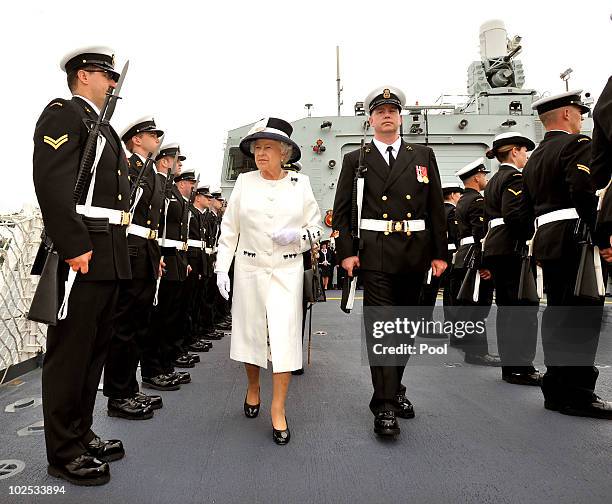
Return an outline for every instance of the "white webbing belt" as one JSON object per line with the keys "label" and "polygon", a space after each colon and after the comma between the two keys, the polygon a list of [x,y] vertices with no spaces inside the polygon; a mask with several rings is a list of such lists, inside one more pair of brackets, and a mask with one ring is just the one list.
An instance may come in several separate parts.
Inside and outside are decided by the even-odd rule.
{"label": "white webbing belt", "polygon": [[489,221],[489,225],[490,229],[492,229],[501,225],[504,225],[505,223],[503,218],[494,218]]}
{"label": "white webbing belt", "polygon": [[146,227],[134,224],[130,224],[128,228],[128,234],[136,236],[147,239],[156,240],[157,238],[157,231]]}
{"label": "white webbing belt", "polygon": [[469,237],[462,238],[460,241],[460,244],[461,246],[475,243],[474,237],[473,236],[469,236]]}
{"label": "white webbing belt", "polygon": [[448,250],[451,251],[456,250],[456,245],[453,243],[449,243],[448,246]]}
{"label": "white webbing belt", "polygon": [[85,205],[76,205],[76,212],[81,215],[94,218],[108,218],[109,224],[118,225],[128,225],[130,221],[130,216],[129,212],[121,211],[123,210],[110,209],[102,207],[89,206]]}
{"label": "white webbing belt", "polygon": [[199,240],[192,239],[188,239],[188,243],[187,241],[189,247],[193,247],[201,249],[203,249],[203,241]]}
{"label": "white webbing belt", "polygon": [[188,245],[184,242],[176,240],[168,239],[158,238],[158,242],[160,246],[167,248],[175,248],[178,250],[186,250]]}
{"label": "white webbing belt", "polygon": [[[409,232],[425,231],[425,220],[409,220],[395,221],[371,219],[362,219],[360,225],[360,230],[365,230],[383,232]],[[399,229],[395,229],[397,225]]]}

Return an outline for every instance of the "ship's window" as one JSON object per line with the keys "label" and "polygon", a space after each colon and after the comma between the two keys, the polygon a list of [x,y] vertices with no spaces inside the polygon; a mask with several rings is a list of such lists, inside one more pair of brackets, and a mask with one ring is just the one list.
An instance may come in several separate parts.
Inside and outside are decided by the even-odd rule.
{"label": "ship's window", "polygon": [[239,174],[257,170],[254,160],[245,156],[238,147],[233,147],[229,149],[228,160],[228,164],[227,179],[230,181],[235,181]]}

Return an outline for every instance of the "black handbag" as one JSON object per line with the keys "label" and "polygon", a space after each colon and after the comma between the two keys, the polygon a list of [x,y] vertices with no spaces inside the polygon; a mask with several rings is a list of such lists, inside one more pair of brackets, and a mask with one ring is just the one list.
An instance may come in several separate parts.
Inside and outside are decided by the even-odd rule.
{"label": "black handbag", "polygon": [[322,287],[320,272],[316,255],[316,253],[313,248],[313,244],[311,235],[309,231],[307,231],[310,243],[311,267],[304,271],[303,296],[304,300],[310,303],[325,302],[326,300],[325,292]]}

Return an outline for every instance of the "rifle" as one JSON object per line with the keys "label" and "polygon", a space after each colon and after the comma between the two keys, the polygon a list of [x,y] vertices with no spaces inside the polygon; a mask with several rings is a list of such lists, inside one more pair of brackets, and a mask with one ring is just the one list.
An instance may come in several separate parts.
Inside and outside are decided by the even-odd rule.
{"label": "rifle", "polygon": [[479,297],[480,277],[479,271],[481,255],[481,243],[476,243],[471,245],[467,253],[465,262],[467,265],[467,269],[456,300],[463,302],[474,303],[478,302]]}
{"label": "rifle", "polygon": [[601,296],[605,295],[605,286],[604,284],[599,253],[595,251],[590,231],[582,219],[578,219],[575,229],[574,234],[577,239],[580,250],[580,257],[579,264],[574,291],[574,296],[583,298],[599,300]]}
{"label": "rifle", "polygon": [[[357,256],[361,247],[360,232],[361,209],[362,205],[364,186],[365,181],[364,176],[367,170],[364,160],[365,141],[369,124],[368,122],[364,122],[363,128],[364,132],[360,145],[359,158],[357,167],[356,167],[353,181],[351,199],[351,234],[353,242],[353,249]],[[346,276],[343,283],[341,305],[341,310],[346,313],[350,313],[353,305],[358,276],[356,270],[353,270],[353,277]]]}
{"label": "rifle", "polygon": [[131,189],[130,196],[130,209],[134,204],[135,196],[140,186],[141,181],[144,174],[147,169],[152,165],[153,161],[153,152],[149,152],[146,159],[143,167],[139,172],[135,181]]}
{"label": "rifle", "polygon": [[[29,320],[55,326],[58,319],[59,289],[58,271],[59,263],[59,255],[47,233],[44,229],[41,238],[41,244],[31,274],[40,274],[40,278],[27,315]],[[103,106],[96,121],[85,121],[89,131],[78,170],[73,195],[73,200],[76,206],[80,202],[85,188],[98,163],[105,145],[106,139],[100,132],[102,126],[109,125],[128,69],[129,61],[124,66],[115,87],[108,88]],[[94,232],[102,230],[108,227],[108,220],[83,216],[83,221],[89,231]],[[70,269],[68,275],[64,300],[64,304],[67,304],[69,294],[77,273]]]}
{"label": "rifle", "polygon": [[537,303],[539,302],[539,298],[534,271],[534,262],[532,256],[532,239],[520,248],[521,256],[521,267],[519,283],[518,296],[519,301],[525,300],[526,301]]}

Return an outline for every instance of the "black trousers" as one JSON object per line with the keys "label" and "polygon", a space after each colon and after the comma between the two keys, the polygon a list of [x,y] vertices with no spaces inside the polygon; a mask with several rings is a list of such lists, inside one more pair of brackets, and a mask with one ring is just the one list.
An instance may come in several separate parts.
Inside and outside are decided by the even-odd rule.
{"label": "black trousers", "polygon": [[[375,271],[361,270],[361,276],[364,288],[364,307],[373,306],[418,306],[422,287],[423,274],[391,274]],[[406,361],[403,365],[395,366],[370,366],[373,387],[374,391],[369,405],[371,410],[375,414],[384,411],[399,411],[395,397],[399,394],[405,394],[406,388],[401,382],[408,357]],[[367,315],[367,310],[364,309],[364,317],[366,321],[366,327],[371,326],[368,322]]]}
{"label": "black trousers", "polygon": [[[458,301],[457,297],[467,270],[466,268],[453,268],[451,273],[450,284],[451,292],[454,299],[454,304],[448,311],[452,313],[451,318],[455,323],[459,322],[482,323],[486,320],[490,312],[493,296],[493,282],[481,280],[479,292],[478,302]],[[466,355],[484,355],[488,353],[487,331],[485,327],[483,332],[474,332],[461,338],[455,339],[451,335],[451,343],[457,344],[458,343]]]}
{"label": "black trousers", "polygon": [[184,306],[183,315],[183,349],[185,352],[187,346],[195,342],[198,322],[200,312],[197,301],[200,294],[200,273],[195,265],[192,265],[192,270],[188,275],[184,283],[183,297],[182,306]]}
{"label": "black trousers", "polygon": [[[593,402],[594,392],[598,371],[594,364],[598,345],[603,313],[603,297],[599,300],[590,300],[574,296],[574,289],[578,266],[578,256],[570,253],[558,260],[542,262],[545,289],[547,297],[547,305],[542,318],[542,342],[547,370],[543,379],[542,390],[545,399],[560,405],[579,406]],[[581,365],[564,365],[568,362]]]}
{"label": "black trousers", "polygon": [[206,276],[202,307],[202,324],[204,332],[207,333],[214,331],[215,317],[215,308],[216,294],[218,291],[215,273],[211,276],[207,277]]}
{"label": "black trousers", "polygon": [[122,281],[120,285],[117,306],[113,322],[112,336],[104,370],[104,395],[111,398],[122,399],[133,397],[139,390],[136,374],[138,363],[144,356],[148,358],[157,351],[151,341],[149,329],[156,285],[156,281],[152,279],[134,279]]}
{"label": "black trousers", "polygon": [[[86,452],[85,444],[92,440],[94,435],[91,429],[96,395],[111,336],[111,324],[118,293],[118,283],[114,281],[98,281],[94,282],[76,282],[70,295],[68,317],[53,326],[48,326],[47,344],[42,373],[42,393],[45,437],[48,461],[52,464],[65,464]],[[60,301],[64,293],[60,292]]]}
{"label": "black trousers", "polygon": [[516,255],[505,255],[486,258],[493,276],[496,304],[498,308],[496,320],[497,340],[499,353],[502,363],[502,376],[508,376],[513,373],[522,372],[534,372],[533,361],[535,357],[537,343],[539,302],[518,301],[518,293],[521,269],[521,257]]}
{"label": "black trousers", "polygon": [[141,361],[141,375],[148,378],[162,374],[167,374],[175,371],[172,362],[177,356],[175,347],[182,339],[182,312],[181,307],[183,282],[177,281],[161,280],[158,295],[158,305],[152,311],[149,337],[152,343],[157,349],[156,353]]}

